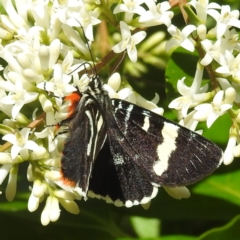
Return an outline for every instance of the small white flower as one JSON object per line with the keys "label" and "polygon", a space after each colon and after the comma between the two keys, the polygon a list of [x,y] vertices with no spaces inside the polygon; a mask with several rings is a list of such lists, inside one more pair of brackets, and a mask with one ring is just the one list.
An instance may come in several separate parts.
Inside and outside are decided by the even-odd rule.
{"label": "small white flower", "polygon": [[100,13],[98,8],[97,8],[92,11],[86,9],[84,5],[80,2],[75,2],[75,6],[66,8],[61,11],[59,9],[58,14],[59,20],[66,24],[70,26],[75,26],[79,27],[79,23],[84,29],[84,32],[87,38],[91,41],[93,41],[93,26],[98,24],[102,21],[98,19],[98,17]]}
{"label": "small white flower", "polygon": [[209,3],[209,0],[193,0],[188,3],[191,4],[196,10],[197,16],[204,22],[206,22],[207,18],[207,14],[209,9],[221,9],[221,6],[219,4],[212,2],[213,3]]}
{"label": "small white flower", "polygon": [[115,53],[119,53],[122,52],[127,49],[127,52],[129,57],[132,62],[136,62],[137,60],[137,50],[135,45],[136,45],[142,41],[146,36],[146,32],[142,31],[138,32],[133,35],[131,35],[131,32],[128,25],[125,22],[121,21],[120,24],[121,33],[122,37],[122,41],[115,45],[112,49]]}
{"label": "small white flower", "polygon": [[163,115],[164,111],[164,109],[157,106],[156,104],[157,104],[159,100],[159,97],[156,93],[154,99],[151,101],[149,101],[144,98],[140,95],[136,93],[135,92],[136,104],[144,108],[156,113],[160,115]]}
{"label": "small white flower", "polygon": [[191,87],[186,86],[184,83],[185,77],[180,80],[178,80],[177,87],[178,91],[182,96],[175,99],[170,103],[168,107],[171,108],[173,108],[177,110],[181,110],[183,117],[186,117],[188,110],[188,109],[193,107],[197,105],[201,102],[206,100],[208,98],[208,94],[206,93],[208,86],[206,85],[203,87],[199,89],[195,89],[195,90]]}
{"label": "small white flower", "polygon": [[207,127],[210,128],[213,123],[218,117],[222,116],[225,112],[231,108],[232,108],[232,104],[225,104],[224,101],[224,91],[222,90],[218,92],[217,93],[212,102],[213,103],[205,103],[197,106],[195,109],[197,112],[194,114],[193,118],[199,121],[207,121]]}
{"label": "small white flower", "polygon": [[191,52],[193,52],[195,47],[194,48],[193,40],[190,40],[189,37],[190,34],[197,29],[194,25],[189,25],[185,27],[184,27],[182,31],[175,26],[174,25],[170,25],[169,29],[168,27],[168,31],[172,36],[172,37],[166,44],[166,51],[168,51],[173,48],[180,46]]}
{"label": "small white flower", "polygon": [[140,6],[140,5],[146,1],[142,0],[123,0],[124,4],[118,4],[113,11],[114,15],[115,14],[122,12],[131,13],[136,13],[140,15],[145,12],[144,8]]}
{"label": "small white flower", "polygon": [[37,85],[37,87],[46,91],[52,92],[55,96],[62,97],[63,97],[77,90],[76,88],[71,85],[73,84],[69,84],[71,80],[71,76],[69,75],[63,74],[61,65],[60,64],[56,64],[53,68],[54,70],[53,77],[52,81],[46,82],[42,82]]}
{"label": "small white flower", "polygon": [[221,13],[213,9],[208,10],[208,14],[214,18],[216,22],[216,27],[217,39],[221,38],[229,28],[234,27],[240,28],[240,21],[238,20],[239,16],[239,11],[237,10],[231,11],[229,4],[221,7]]}
{"label": "small white flower", "polygon": [[164,24],[168,27],[169,27],[171,23],[171,19],[172,19],[174,14],[173,13],[172,11],[168,11],[171,7],[171,5],[167,1],[160,3],[156,4],[153,0],[147,0],[149,1],[145,1],[146,5],[149,7],[149,11],[147,11],[143,14],[140,15],[139,22],[140,22],[142,27],[145,27],[159,25]]}
{"label": "small white flower", "polygon": [[19,133],[13,134],[8,134],[4,135],[2,139],[9,142],[13,145],[11,149],[11,155],[12,159],[16,159],[15,158],[19,153],[23,155],[24,157],[29,155],[28,154],[26,151],[30,150],[37,151],[39,147],[34,141],[30,140],[28,140],[28,137],[30,132],[30,128],[23,128]]}
{"label": "small white flower", "polygon": [[23,87],[21,80],[16,80],[16,82],[14,86],[13,84],[14,89],[13,92],[10,92],[9,95],[6,96],[1,99],[1,102],[4,104],[10,105],[14,105],[12,109],[12,118],[15,119],[23,106],[23,105],[31,102],[37,99],[38,93],[34,92],[27,92]]}
{"label": "small white flower", "polygon": [[222,44],[222,40],[220,39],[215,42],[213,42],[207,39],[203,39],[205,40],[201,41],[201,44],[206,53],[204,57],[201,61],[201,63],[204,67],[205,66],[209,64],[213,61],[213,59],[219,63],[221,65],[227,64],[224,56],[224,49]]}
{"label": "small white flower", "polygon": [[[194,115],[196,111],[195,110],[191,112],[186,116],[187,117],[182,118],[179,122],[180,125],[185,127],[191,130],[191,131],[195,131],[196,128],[198,124],[198,121],[193,118],[193,114]],[[202,134],[202,132],[203,131],[200,130],[196,131],[198,134]]]}
{"label": "small white flower", "polygon": [[118,90],[120,86],[121,82],[121,78],[120,74],[116,72],[110,77],[107,84],[104,84],[104,88],[108,93],[110,98],[116,98],[124,100],[128,100],[130,99],[133,92],[131,88],[127,87],[122,89],[119,91]]}
{"label": "small white flower", "polygon": [[73,77],[73,81],[75,86],[77,86],[79,91],[82,92],[84,92],[86,89],[88,85],[91,80],[91,79],[88,74],[84,74],[81,76],[78,75],[80,74],[74,74]]}
{"label": "small white flower", "polygon": [[110,98],[115,98],[122,99],[135,104],[152,111],[160,115],[163,115],[164,110],[156,105],[157,104],[159,100],[159,96],[156,94],[155,98],[151,101],[149,101],[144,98],[138,94],[132,91],[132,89],[128,87],[124,88],[119,91],[118,90],[120,86],[121,82],[121,77],[119,73],[115,73],[108,79],[108,84],[104,84],[104,89],[109,92],[108,93]]}
{"label": "small white flower", "polygon": [[202,87],[201,86],[203,71],[204,68],[198,63],[194,79],[191,87],[188,87],[188,86],[184,84],[185,77],[180,80],[178,80],[177,85],[178,92],[183,96],[175,99],[169,104],[168,108],[173,108],[177,110],[181,110],[183,117],[187,116],[188,109],[197,105],[201,102],[202,102],[208,99],[210,93],[206,93],[208,86],[207,84]]}
{"label": "small white flower", "polygon": [[240,54],[239,54],[235,57],[230,51],[226,51],[225,55],[226,61],[227,62],[215,70],[217,73],[221,73],[224,77],[232,76],[232,77],[240,82]]}
{"label": "small white flower", "polygon": [[236,50],[238,52],[240,52],[239,33],[235,30],[237,29],[232,28],[231,30],[227,29],[224,35],[224,38],[221,38],[221,45],[224,51],[225,50],[231,51]]}

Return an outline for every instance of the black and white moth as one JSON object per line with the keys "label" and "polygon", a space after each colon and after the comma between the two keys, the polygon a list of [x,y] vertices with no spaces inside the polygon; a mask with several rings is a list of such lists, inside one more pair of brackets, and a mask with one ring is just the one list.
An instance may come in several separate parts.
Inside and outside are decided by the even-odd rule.
{"label": "black and white moth", "polygon": [[213,172],[220,164],[222,160],[222,151],[218,146],[201,136],[155,113],[123,100],[109,98],[108,94],[103,88],[103,84],[96,74],[91,79],[85,91],[81,93],[81,97],[71,116],[68,129],[69,135],[64,146],[61,169],[64,182],[74,187],[77,192],[87,200],[88,196],[102,199],[117,206],[124,206],[129,207],[140,204],[145,204],[155,197],[160,186],[166,186],[170,187],[183,186],[195,183]]}

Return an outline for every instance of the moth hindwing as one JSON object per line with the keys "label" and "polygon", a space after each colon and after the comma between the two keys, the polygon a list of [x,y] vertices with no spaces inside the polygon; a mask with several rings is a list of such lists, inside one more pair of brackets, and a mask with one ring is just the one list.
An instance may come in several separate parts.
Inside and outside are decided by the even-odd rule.
{"label": "moth hindwing", "polygon": [[117,99],[110,99],[98,76],[94,76],[85,91],[81,93],[81,98],[76,108],[75,113],[69,124],[69,135],[64,146],[61,170],[65,183],[72,185],[79,194],[86,198],[87,196],[100,198],[119,206],[131,207],[132,205],[145,204],[155,197],[159,186],[177,187],[195,183],[211,173],[220,165],[222,157],[222,151],[213,143],[201,136],[155,113],[123,100]]}

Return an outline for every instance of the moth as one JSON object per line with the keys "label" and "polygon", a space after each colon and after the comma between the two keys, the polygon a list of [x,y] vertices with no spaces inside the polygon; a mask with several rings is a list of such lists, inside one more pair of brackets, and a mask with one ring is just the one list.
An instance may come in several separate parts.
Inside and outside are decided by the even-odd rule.
{"label": "moth", "polygon": [[146,204],[155,197],[160,186],[174,187],[192,184],[202,179],[213,172],[222,163],[222,150],[216,145],[202,136],[155,113],[126,101],[118,99],[110,99],[98,75],[96,74],[90,78],[89,84],[83,92],[74,93],[74,102],[68,128],[68,137],[64,145],[61,167],[62,178],[65,184],[75,188],[78,193],[86,199],[90,197],[95,197],[116,205],[129,207],[140,204]]}

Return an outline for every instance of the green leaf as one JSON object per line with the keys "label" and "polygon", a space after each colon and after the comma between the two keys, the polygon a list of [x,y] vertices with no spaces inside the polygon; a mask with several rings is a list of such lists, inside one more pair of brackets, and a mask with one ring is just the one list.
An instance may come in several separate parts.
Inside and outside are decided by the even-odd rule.
{"label": "green leaf", "polygon": [[232,172],[231,172],[219,175],[213,175],[209,177],[203,182],[202,182],[195,186],[194,191],[196,193],[215,197],[220,198],[237,205],[240,205],[240,170]]}
{"label": "green leaf", "polygon": [[161,237],[161,240],[196,240],[196,237],[184,235],[168,235],[170,236],[165,236]]}
{"label": "green leaf", "polygon": [[0,211],[8,212],[11,211],[9,212],[14,212],[24,210],[26,210],[27,206],[27,202],[26,200],[24,201],[18,201],[14,200],[13,202],[8,202],[6,201],[2,203],[1,201],[0,206]]}
{"label": "green leaf", "polygon": [[[212,124],[211,128],[207,128],[206,123],[206,122],[203,123],[199,123],[198,128],[199,129],[203,129],[203,136],[212,141],[215,143],[220,144],[224,146],[227,142],[229,137],[229,130],[232,124],[232,122],[230,116],[227,114],[225,114],[221,116]],[[219,134],[219,130],[221,129],[221,134]]]}
{"label": "green leaf", "polygon": [[160,221],[159,219],[149,218],[145,218],[137,216],[132,216],[130,219],[133,227],[135,231],[140,238],[154,238],[159,236],[160,234]]}
{"label": "green leaf", "polygon": [[240,215],[238,215],[229,222],[229,223],[222,227],[212,229],[206,232],[199,237],[198,240],[215,240],[213,239],[222,240],[228,240],[226,239],[232,240],[236,240],[240,239],[240,229],[239,231],[240,223]]}

